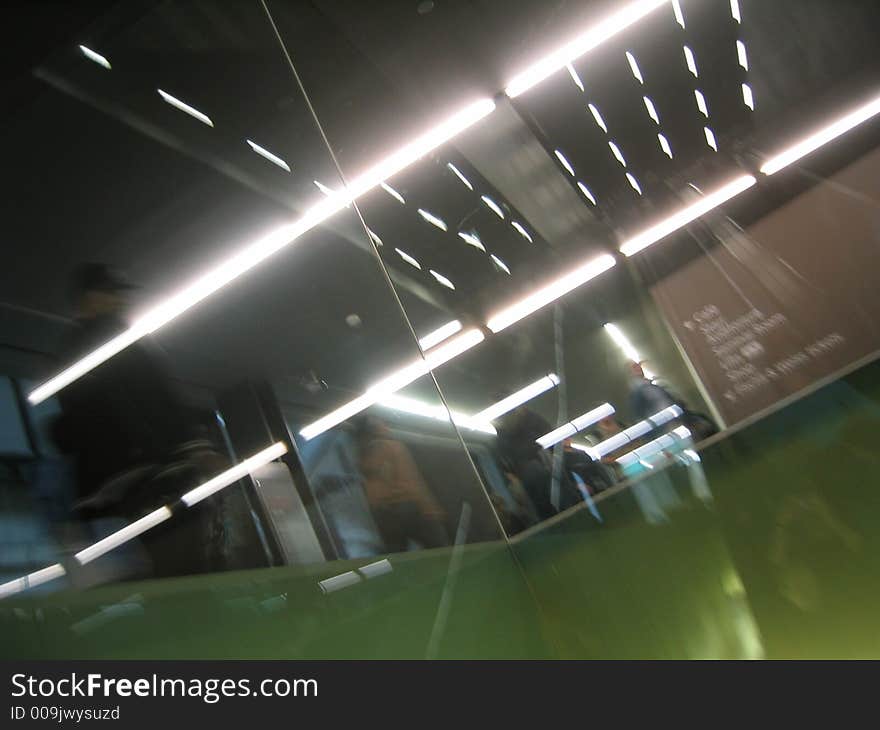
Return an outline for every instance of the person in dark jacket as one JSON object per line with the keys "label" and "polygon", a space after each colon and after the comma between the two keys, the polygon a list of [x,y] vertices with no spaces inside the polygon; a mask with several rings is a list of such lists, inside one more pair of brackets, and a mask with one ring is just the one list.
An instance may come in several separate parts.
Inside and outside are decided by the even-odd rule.
{"label": "person in dark jacket", "polygon": [[670,406],[677,404],[677,399],[665,389],[649,380],[645,375],[642,365],[637,362],[630,362],[630,407],[633,415],[639,420],[645,419]]}
{"label": "person in dark jacket", "polygon": [[559,509],[552,503],[551,496],[553,474],[552,455],[537,443],[537,439],[553,430],[552,426],[542,417],[525,406],[519,406],[494,422],[497,433],[496,447],[499,459],[504,469],[516,476],[534,506],[539,518],[543,520],[579,502],[580,498],[570,478],[564,469],[561,470],[560,479]]}
{"label": "person in dark jacket", "polygon": [[639,419],[649,418],[666,408],[673,405],[679,406],[682,410],[681,422],[690,429],[696,442],[718,433],[718,426],[705,414],[693,411],[679,398],[675,396],[667,389],[653,382],[646,377],[642,365],[636,362],[630,362],[630,407],[634,415]]}
{"label": "person in dark jacket", "polygon": [[[222,464],[207,442],[200,440],[194,423],[167,374],[158,347],[145,336],[58,392],[61,414],[53,426],[53,435],[59,448],[73,459],[76,477],[76,518],[86,523],[108,517],[132,520],[173,500],[204,477],[222,470]],[[104,264],[85,264],[76,273],[73,292],[77,311],[75,329],[61,352],[61,362],[66,367],[127,329],[124,317],[130,284]],[[153,561],[154,574],[194,573],[204,567],[206,519],[209,509],[175,516],[173,525],[160,526],[144,537]]]}
{"label": "person in dark jacket", "polygon": [[[188,421],[164,371],[154,346],[145,337],[62,389],[56,396],[63,411],[53,430],[58,446],[75,456],[78,501],[89,500],[110,479],[138,465],[156,464],[165,461],[173,450],[190,440]],[[128,325],[123,318],[131,285],[108,267],[98,264],[86,264],[76,273],[74,286],[77,314],[74,330],[60,353],[61,362],[66,367],[127,329]]]}

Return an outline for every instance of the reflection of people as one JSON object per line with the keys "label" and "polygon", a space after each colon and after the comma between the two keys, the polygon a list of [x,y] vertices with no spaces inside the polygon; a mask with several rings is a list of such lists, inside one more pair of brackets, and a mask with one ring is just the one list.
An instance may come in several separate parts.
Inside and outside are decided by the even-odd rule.
{"label": "reflection of people", "polygon": [[413,540],[428,548],[449,545],[449,539],[443,521],[443,511],[422,477],[412,456],[405,445],[392,438],[386,424],[376,416],[367,416],[359,421],[357,431],[360,468],[367,500],[379,531],[389,552],[401,552],[407,549],[408,541]]}
{"label": "reflection of people", "polygon": [[595,461],[587,454],[573,447],[571,439],[567,439],[564,443],[564,465],[567,472],[577,475],[584,483],[589,491],[590,495],[594,495],[613,486],[615,478],[603,464]]}
{"label": "reflection of people", "polygon": [[645,419],[672,405],[678,405],[683,411],[681,419],[683,424],[689,428],[694,436],[696,442],[717,433],[718,429],[714,422],[706,415],[692,411],[682,401],[671,394],[667,389],[648,380],[640,363],[630,362],[630,407],[634,416],[640,419]]}
{"label": "reflection of people", "polygon": [[[53,436],[60,449],[75,459],[77,518],[94,526],[100,521],[130,520],[173,499],[202,466],[210,470],[217,465],[209,462],[211,451],[206,441],[197,439],[191,419],[170,384],[149,341],[141,339],[57,393],[62,412],[53,425]],[[65,364],[72,363],[125,329],[126,290],[132,288],[117,274],[102,264],[86,264],[78,272],[74,283],[77,312],[76,330],[61,355]],[[185,535],[179,529],[173,543],[159,550],[159,541],[155,541],[151,550],[154,573],[194,572],[205,541],[195,534]],[[154,532],[170,535],[174,528],[163,527]],[[192,517],[176,522],[192,525]]]}
{"label": "reflection of people", "polygon": [[513,506],[508,506],[500,496],[494,494],[492,500],[504,528],[508,535],[515,534],[538,522],[539,517],[533,503],[523,487],[519,478],[513,473],[505,470],[504,474],[507,488],[513,500]]}
{"label": "reflection of people", "polygon": [[596,426],[596,430],[599,437],[600,441],[606,440],[619,433],[623,430],[623,427],[614,415],[610,415],[599,420]]}
{"label": "reflection of people", "polygon": [[[596,424],[596,433],[600,442],[607,440],[618,434],[624,430],[622,425],[613,414],[603,418]],[[618,481],[620,477],[618,467],[613,456],[610,454],[602,457],[601,462],[605,472],[612,485]]]}
{"label": "reflection of people", "polygon": [[[551,501],[552,468],[549,454],[536,442],[538,438],[550,432],[552,428],[544,418],[524,406],[519,406],[501,417],[495,422],[498,454],[504,468],[516,476],[534,506],[540,519],[546,519],[558,511]],[[564,469],[560,479],[560,511],[580,502],[580,498]]]}
{"label": "reflection of people", "polygon": [[630,362],[630,407],[633,415],[639,420],[647,418],[670,406],[674,405],[678,402],[667,390],[647,379],[641,364],[637,362]]}
{"label": "reflection of people", "polygon": [[497,447],[500,459],[505,469],[516,477],[530,499],[541,521],[555,514],[550,498],[551,474],[549,460],[536,439],[552,430],[550,424],[540,416],[524,406],[520,406],[498,418],[495,423],[497,434]]}

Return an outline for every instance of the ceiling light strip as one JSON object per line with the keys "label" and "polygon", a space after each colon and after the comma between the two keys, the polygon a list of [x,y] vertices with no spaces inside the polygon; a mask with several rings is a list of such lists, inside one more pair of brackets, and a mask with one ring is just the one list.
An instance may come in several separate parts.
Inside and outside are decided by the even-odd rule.
{"label": "ceiling light strip", "polygon": [[615,258],[609,254],[604,254],[592,259],[576,269],[566,274],[511,305],[497,312],[488,319],[487,326],[491,331],[498,332],[551,303],[569,292],[603,273],[615,265]]}
{"label": "ceiling light strip", "polygon": [[0,584],[0,599],[13,595],[28,589],[33,588],[65,575],[67,571],[59,564],[57,563],[33,572],[25,576]]}
{"label": "ceiling light strip", "polygon": [[511,411],[519,406],[552,389],[559,385],[560,381],[556,374],[551,373],[524,387],[473,415],[472,420],[479,422],[490,422]]}
{"label": "ceiling light strip", "polygon": [[88,547],[78,552],[74,556],[79,563],[84,565],[142,534],[152,528],[171,518],[172,512],[168,506],[163,506],[126,526]]}
{"label": "ceiling light strip", "polygon": [[198,503],[233,483],[241,479],[262,466],[283,456],[288,450],[286,445],[282,442],[277,442],[271,446],[250,457],[199,486],[187,492],[181,497],[181,501],[189,507]]}
{"label": "ceiling light strip", "polygon": [[128,330],[95,350],[36,388],[27,397],[32,404],[38,404],[134,342],[170,321],[280,250],[346,207],[355,199],[427,154],[489,114],[496,107],[492,99],[481,99],[469,105],[402,147],[350,182],[348,187],[332,195],[306,211],[298,221],[279,227],[260,239],[246,246],[234,255],[149,311]]}
{"label": "ceiling light strip", "polygon": [[560,442],[593,425],[603,419],[616,413],[614,407],[607,402],[600,406],[587,412],[567,423],[540,437],[536,441],[541,447],[547,449]]}
{"label": "ceiling light strip", "polygon": [[496,434],[495,428],[488,423],[475,421],[472,417],[453,410],[448,411],[442,404],[433,405],[420,400],[396,394],[392,394],[378,402],[379,406],[405,413],[447,423],[451,420],[457,426],[485,433]]}
{"label": "ceiling light strip", "polygon": [[471,329],[430,350],[421,358],[393,373],[369,388],[366,392],[301,429],[299,434],[306,440],[312,439],[386,398],[427,373],[483,341],[484,337],[483,333],[476,329]]}
{"label": "ceiling light strip", "polygon": [[654,244],[744,191],[756,183],[756,179],[750,175],[744,175],[737,178],[692,204],[685,207],[651,227],[624,242],[620,247],[620,251],[626,256],[630,256]]}
{"label": "ceiling light strip", "polygon": [[771,175],[816,150],[878,114],[880,110],[880,96],[863,105],[823,127],[773,156],[764,163],[759,170],[766,175]]}
{"label": "ceiling light strip", "polygon": [[637,22],[660,6],[666,4],[670,0],[641,0],[630,4],[591,27],[581,35],[538,60],[512,79],[506,87],[505,92],[509,98],[515,98],[581,56],[595,48]]}
{"label": "ceiling light strip", "polygon": [[460,321],[456,319],[445,324],[419,339],[419,344],[422,350],[426,351],[460,331],[462,329],[462,325]]}

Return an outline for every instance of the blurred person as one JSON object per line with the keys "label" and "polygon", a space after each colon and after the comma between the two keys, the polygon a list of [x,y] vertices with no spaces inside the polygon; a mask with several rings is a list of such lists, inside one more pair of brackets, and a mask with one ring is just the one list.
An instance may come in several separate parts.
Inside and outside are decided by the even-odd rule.
{"label": "blurred person", "polygon": [[558,507],[554,506],[551,499],[552,477],[552,464],[550,455],[536,440],[554,429],[542,416],[522,405],[498,418],[494,423],[497,432],[496,447],[499,459],[504,469],[516,476],[534,507],[540,520],[544,520],[560,511],[578,503],[580,498],[568,475],[563,471],[560,481],[560,503]]}
{"label": "blurred person", "polygon": [[608,439],[624,430],[623,426],[613,414],[600,419],[596,425],[596,433],[600,442]]}
{"label": "blurred person", "polygon": [[360,471],[363,479],[364,491],[377,527],[388,552],[404,552],[410,540],[417,542],[427,549],[451,544],[444,523],[444,512],[424,480],[408,448],[402,443],[392,437],[387,425],[379,417],[368,415],[359,420],[356,426],[356,439],[358,446]]}
{"label": "blurred person", "polygon": [[[198,429],[168,378],[158,349],[146,336],[62,389],[57,396],[62,412],[53,425],[53,436],[60,450],[73,458],[76,481],[74,519],[91,533],[86,539],[95,539],[171,501],[206,476],[216,474],[225,466],[207,441],[198,437]],[[72,292],[77,312],[75,329],[61,353],[61,361],[67,366],[126,329],[127,294],[134,287],[106,265],[94,263],[82,265],[76,273]],[[131,571],[162,575],[188,574],[207,567],[211,508],[185,511],[141,536],[149,558],[149,568],[134,559]]]}
{"label": "blurred person", "polygon": [[499,495],[492,494],[492,499],[506,532],[509,535],[515,534],[537,523],[540,519],[536,509],[520,480],[515,474],[509,471],[504,471],[505,482],[513,502],[513,506],[508,505]]}
{"label": "blurred person", "polygon": [[[623,431],[624,427],[614,415],[603,417],[596,425],[596,437],[600,443],[609,439]],[[610,455],[606,455],[601,458],[601,462],[605,475],[612,485],[620,480],[620,471],[614,457]]]}
{"label": "blurred person", "polygon": [[563,464],[565,472],[571,479],[591,513],[599,522],[603,521],[591,497],[611,485],[605,482],[601,464],[594,462],[592,458],[582,451],[573,447],[572,439],[566,439],[563,443]]}
{"label": "blurred person", "polygon": [[646,377],[641,362],[629,362],[630,378],[630,407],[633,416],[639,420],[645,419],[670,406],[678,404],[678,400],[671,395],[666,389],[654,383]]}
{"label": "blurred person", "polygon": [[[678,500],[673,486],[665,473],[656,474],[649,472],[647,478],[642,479],[631,485],[631,493],[646,520],[650,524],[660,524],[667,521],[666,508],[678,506]],[[631,451],[638,446],[638,442],[629,443],[602,458],[601,466],[610,479],[615,483],[628,480],[637,476],[645,467],[638,463],[636,471],[629,473],[616,461],[622,454]],[[624,425],[612,414],[600,420],[597,424],[597,432],[600,442],[609,439],[625,430]]]}
{"label": "blurred person", "polygon": [[630,408],[634,416],[640,420],[649,418],[660,411],[675,404],[682,409],[681,422],[692,432],[695,441],[700,441],[719,432],[715,423],[705,414],[693,411],[679,398],[675,396],[665,388],[653,382],[646,377],[641,363],[632,361],[629,365],[630,371]]}
{"label": "blurred person", "polygon": [[585,452],[574,447],[571,439],[565,439],[564,444],[564,463],[566,471],[577,475],[583,482],[589,491],[589,495],[593,496],[611,487],[616,480],[606,467],[600,462],[595,461]]}

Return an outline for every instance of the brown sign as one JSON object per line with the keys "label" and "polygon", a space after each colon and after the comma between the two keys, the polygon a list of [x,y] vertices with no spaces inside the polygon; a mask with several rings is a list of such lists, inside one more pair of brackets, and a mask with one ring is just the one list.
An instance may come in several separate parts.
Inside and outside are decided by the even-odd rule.
{"label": "brown sign", "polygon": [[877,226],[880,186],[876,170],[880,163],[880,151],[876,151],[743,230],[721,216],[709,221],[721,244],[655,285],[652,292],[728,426],[880,348],[880,230]]}

